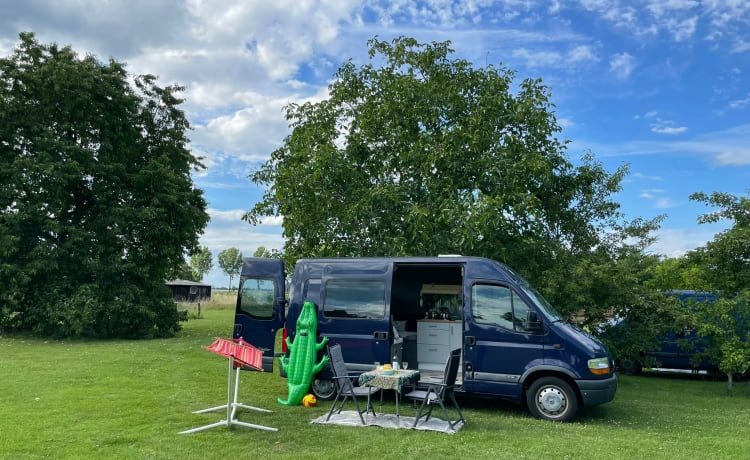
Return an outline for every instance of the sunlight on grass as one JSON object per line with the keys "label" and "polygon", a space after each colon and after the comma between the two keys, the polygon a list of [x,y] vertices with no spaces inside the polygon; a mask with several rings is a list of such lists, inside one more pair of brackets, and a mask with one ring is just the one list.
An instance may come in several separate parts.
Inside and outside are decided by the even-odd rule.
{"label": "sunlight on grass", "polygon": [[[183,458],[187,459],[276,457],[299,458],[434,458],[470,456],[474,458],[745,458],[750,447],[750,390],[747,382],[740,382],[729,392],[724,381],[705,377],[653,375],[621,378],[618,394],[612,403],[593,408],[568,425],[533,420],[521,408],[509,403],[460,398],[468,424],[456,434],[314,425],[308,422],[327,411],[330,402],[322,401],[314,408],[280,406],[275,398],[287,396],[286,381],[274,373],[243,372],[239,400],[244,403],[273,410],[272,414],[242,411],[239,420],[279,428],[277,432],[221,427],[187,436],[178,432],[224,419],[224,413],[192,414],[193,410],[220,405],[226,402],[226,361],[202,348],[218,337],[231,337],[233,318],[232,302],[217,300],[217,307],[206,306],[201,318],[187,321],[177,338],[145,341],[56,341],[7,336],[0,337],[0,421],[0,458],[17,459],[56,458]],[[385,411],[395,411],[393,398],[386,398]],[[403,414],[413,416],[411,405],[402,404]]]}

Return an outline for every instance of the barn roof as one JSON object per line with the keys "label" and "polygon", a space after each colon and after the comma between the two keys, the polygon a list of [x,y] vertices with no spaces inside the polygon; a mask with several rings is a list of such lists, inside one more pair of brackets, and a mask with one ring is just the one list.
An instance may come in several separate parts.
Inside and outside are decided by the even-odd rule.
{"label": "barn roof", "polygon": [[193,286],[210,287],[211,285],[199,282],[196,282],[188,280],[176,279],[178,280],[174,280],[168,281],[165,283],[169,286]]}

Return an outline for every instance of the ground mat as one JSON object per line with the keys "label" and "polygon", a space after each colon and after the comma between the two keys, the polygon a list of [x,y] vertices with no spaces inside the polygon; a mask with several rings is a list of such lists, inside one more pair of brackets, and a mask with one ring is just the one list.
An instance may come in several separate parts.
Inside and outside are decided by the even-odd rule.
{"label": "ground mat", "polygon": [[343,411],[339,414],[333,414],[330,419],[326,422],[327,413],[311,421],[311,423],[324,424],[329,424],[360,427],[370,427],[375,426],[383,428],[395,428],[435,431],[452,434],[459,430],[465,424],[460,421],[452,430],[447,422],[439,418],[433,417],[426,421],[420,420],[416,427],[413,427],[415,417],[402,416],[398,417],[394,414],[379,414],[375,416],[368,414],[364,416],[365,420],[365,425],[363,425],[356,411]]}

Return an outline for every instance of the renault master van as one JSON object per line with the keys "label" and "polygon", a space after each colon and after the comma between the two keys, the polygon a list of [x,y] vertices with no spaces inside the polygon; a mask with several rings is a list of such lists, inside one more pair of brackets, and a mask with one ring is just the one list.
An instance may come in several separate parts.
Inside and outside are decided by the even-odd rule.
{"label": "renault master van", "polygon": [[[529,283],[507,266],[484,258],[455,256],[441,257],[306,259],[297,261],[291,280],[287,302],[285,291],[286,276],[282,261],[274,259],[244,258],[236,309],[234,336],[265,350],[263,364],[266,371],[273,370],[276,332],[280,329],[294,341],[296,320],[305,301],[313,302],[317,310],[319,335],[330,338],[330,344],[340,343],[349,372],[358,373],[373,369],[374,362],[389,363],[394,355],[420,371],[422,379],[441,372],[452,349],[461,348],[460,394],[508,399],[525,404],[532,416],[553,421],[570,421],[580,409],[612,401],[616,392],[617,380],[609,352],[600,342],[566,321]],[[316,375],[311,390],[318,398],[330,398],[335,390],[328,369]]]}

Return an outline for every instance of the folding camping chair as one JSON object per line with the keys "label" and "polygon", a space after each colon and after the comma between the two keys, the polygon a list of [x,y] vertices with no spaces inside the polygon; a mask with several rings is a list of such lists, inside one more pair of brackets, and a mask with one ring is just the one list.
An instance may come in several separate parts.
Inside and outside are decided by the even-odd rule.
{"label": "folding camping chair", "polygon": [[[362,414],[372,411],[373,416],[376,415],[373,407],[371,403],[371,396],[379,390],[379,388],[373,387],[361,387],[355,386],[353,382],[356,376],[349,376],[339,343],[328,347],[330,361],[337,393],[333,403],[326,419],[327,422],[333,413],[341,413],[341,412],[348,398],[352,399],[363,425],[366,423]],[[367,396],[367,401],[365,409],[361,410],[359,403],[357,399],[358,396]]]}
{"label": "folding camping chair", "polygon": [[[443,415],[453,431],[459,422],[466,423],[461,410],[455,398],[454,391],[456,387],[456,380],[460,361],[461,353],[461,349],[456,349],[451,352],[447,361],[445,371],[442,382],[435,384],[429,384],[426,390],[415,390],[406,394],[405,397],[422,403],[417,413],[413,426],[416,427],[419,420],[423,417],[425,422],[431,417],[432,411],[437,404],[442,409]],[[458,420],[452,421],[444,404],[445,401],[451,401],[458,415]]]}

